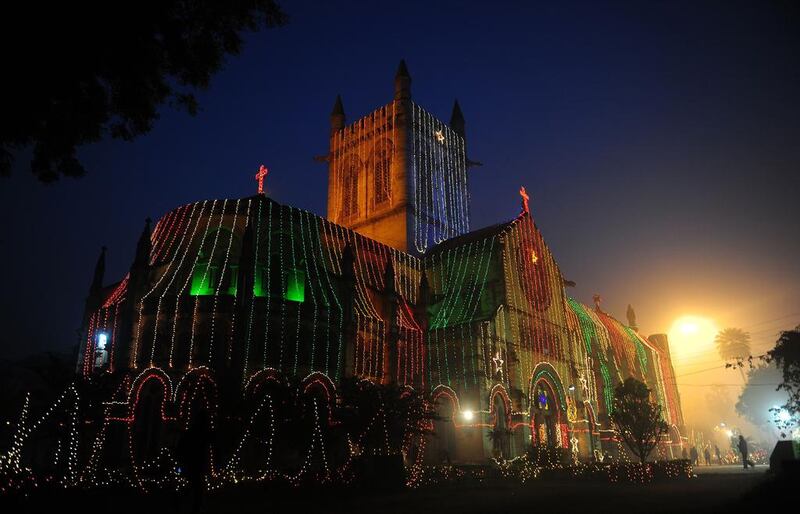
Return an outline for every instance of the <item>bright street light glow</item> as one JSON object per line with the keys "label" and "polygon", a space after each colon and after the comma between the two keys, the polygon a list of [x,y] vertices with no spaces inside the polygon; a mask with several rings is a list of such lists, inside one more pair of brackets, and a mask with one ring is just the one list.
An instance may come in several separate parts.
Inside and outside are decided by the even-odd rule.
{"label": "bright street light glow", "polygon": [[474,417],[474,413],[470,410],[466,410],[462,412],[462,416],[464,420],[468,421],[472,421]]}
{"label": "bright street light glow", "polygon": [[692,363],[707,361],[717,354],[714,339],[719,330],[713,320],[701,316],[691,315],[685,315],[676,319],[669,330],[668,335],[670,346],[670,350],[673,356],[673,363],[679,371],[687,371]]}

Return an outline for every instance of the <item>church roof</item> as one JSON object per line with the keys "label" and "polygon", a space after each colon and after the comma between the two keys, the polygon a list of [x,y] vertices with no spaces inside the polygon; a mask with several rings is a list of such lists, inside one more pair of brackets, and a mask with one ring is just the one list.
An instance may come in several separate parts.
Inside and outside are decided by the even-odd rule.
{"label": "church roof", "polygon": [[492,225],[448,239],[438,244],[429,250],[425,255],[432,255],[442,251],[460,246],[464,244],[481,240],[491,236],[501,234],[507,229],[514,225],[518,218],[513,220],[493,225]]}

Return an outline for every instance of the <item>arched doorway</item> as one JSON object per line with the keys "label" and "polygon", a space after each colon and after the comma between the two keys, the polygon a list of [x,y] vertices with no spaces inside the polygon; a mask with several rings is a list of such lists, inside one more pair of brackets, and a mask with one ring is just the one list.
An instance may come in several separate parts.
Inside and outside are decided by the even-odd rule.
{"label": "arched doorway", "polygon": [[532,400],[532,418],[534,439],[538,445],[551,447],[558,447],[562,446],[561,441],[559,408],[555,399],[555,395],[549,384],[545,380],[541,380],[535,384],[534,392],[534,396]]}
{"label": "arched doorway", "polygon": [[428,453],[428,461],[433,464],[450,464],[457,460],[457,450],[455,419],[458,410],[456,401],[452,395],[445,392],[441,392],[433,398],[434,410],[436,415],[433,421],[433,436],[430,441]]}
{"label": "arched doorway", "polygon": [[135,460],[136,465],[140,467],[145,463],[154,461],[159,455],[162,445],[164,426],[166,419],[166,405],[170,396],[168,388],[160,375],[153,374],[146,377],[140,384],[136,392],[135,401],[132,407],[132,416],[130,428],[131,434],[132,454]]}
{"label": "arched doorway", "polygon": [[492,436],[493,450],[493,455],[500,458],[507,459],[511,458],[511,431],[508,426],[508,415],[505,402],[496,397],[495,402],[495,422]]}
{"label": "arched doorway", "polygon": [[531,377],[529,393],[529,410],[533,444],[540,446],[554,448],[570,448],[569,429],[567,415],[567,404],[565,391],[558,374],[551,364],[540,363],[535,369]]}
{"label": "arched doorway", "polygon": [[596,421],[594,410],[588,401],[583,403],[586,411],[587,425],[587,431],[590,455],[590,460],[598,460],[598,455],[602,455],[602,446]]}

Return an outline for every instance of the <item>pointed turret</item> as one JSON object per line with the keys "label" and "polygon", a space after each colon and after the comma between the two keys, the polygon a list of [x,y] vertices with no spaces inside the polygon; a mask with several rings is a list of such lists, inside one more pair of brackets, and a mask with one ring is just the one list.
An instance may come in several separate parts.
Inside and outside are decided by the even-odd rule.
{"label": "pointed turret", "polygon": [[94,293],[102,289],[104,277],[105,268],[106,252],[106,248],[107,247],[103,246],[95,267],[93,279],[90,288],[90,294]]}
{"label": "pointed turret", "polygon": [[400,382],[398,355],[400,355],[400,330],[398,314],[398,303],[399,297],[396,291],[395,284],[395,272],[392,259],[389,258],[384,271],[384,294],[386,298],[383,315],[385,320],[387,320],[387,347],[389,356],[387,372],[383,378],[383,383],[395,383]]}
{"label": "pointed turret", "polygon": [[628,322],[629,327],[638,332],[638,328],[636,320],[636,315],[633,307],[629,304],[627,308],[626,315]]}
{"label": "pointed turret", "polygon": [[355,259],[353,251],[351,245],[348,243],[344,248],[342,253],[341,262],[342,276],[347,277],[354,277],[354,267]]}
{"label": "pointed turret", "polygon": [[465,138],[465,122],[464,117],[459,104],[458,100],[455,100],[449,124],[452,129],[463,138]]}
{"label": "pointed turret", "polygon": [[[242,305],[246,304],[252,297],[254,290],[253,278],[256,274],[255,266],[256,240],[254,236],[254,225],[258,220],[248,221],[242,239],[241,255],[239,263],[239,268],[240,272],[237,275],[237,291],[243,298]],[[263,201],[263,197],[259,196],[259,201]]]}
{"label": "pointed turret", "polygon": [[601,306],[602,298],[600,294],[594,294],[593,297],[593,301],[595,305],[595,310],[599,312],[602,312]]}
{"label": "pointed turret", "polygon": [[419,296],[419,301],[420,303],[424,302],[427,303],[430,293],[430,289],[429,282],[427,277],[427,273],[423,270],[421,273],[421,276],[419,290],[420,291]]}
{"label": "pointed turret", "polygon": [[404,59],[401,59],[394,80],[395,100],[409,100],[411,97],[411,84],[412,80],[408,70]]}
{"label": "pointed turret", "polygon": [[354,312],[356,289],[355,268],[354,270],[355,258],[351,245],[347,243],[342,252],[341,263],[341,274],[340,289],[342,325],[343,340],[346,341],[344,356],[344,377],[351,377],[355,375],[355,362],[356,350],[355,345],[357,329],[354,320]]}
{"label": "pointed turret", "polygon": [[430,299],[430,287],[425,270],[422,270],[417,301],[415,308],[415,313],[416,321],[422,330],[423,338],[427,333],[428,321],[427,310]]}
{"label": "pointed turret", "polygon": [[145,267],[149,264],[151,249],[151,220],[148,216],[145,221],[145,225],[138,241],[136,251],[135,258],[132,267],[138,268]]}
{"label": "pointed turret", "polygon": [[[248,220],[242,239],[242,244],[239,263],[239,270],[236,274],[236,319],[248,319],[254,304],[256,268],[256,238],[254,233],[258,222],[258,217],[261,212],[258,204],[252,211],[252,219]],[[230,375],[247,376],[250,370],[245,367],[251,363],[245,358],[243,345],[233,344],[228,352],[214,352],[217,369],[221,369],[221,363],[225,365]],[[254,327],[253,323],[236,323],[233,328],[235,341],[250,340]],[[256,202],[266,202],[264,195],[260,195],[256,198]],[[265,294],[262,290],[257,293]],[[267,288],[268,284],[261,287]]]}
{"label": "pointed turret", "polygon": [[384,273],[384,289],[387,294],[395,294],[395,275],[394,270],[393,263],[391,259],[389,259],[386,266]]}
{"label": "pointed turret", "polygon": [[330,117],[331,128],[331,132],[333,133],[340,130],[344,128],[346,122],[346,118],[341,97],[340,95],[337,95],[335,103],[332,111]]}

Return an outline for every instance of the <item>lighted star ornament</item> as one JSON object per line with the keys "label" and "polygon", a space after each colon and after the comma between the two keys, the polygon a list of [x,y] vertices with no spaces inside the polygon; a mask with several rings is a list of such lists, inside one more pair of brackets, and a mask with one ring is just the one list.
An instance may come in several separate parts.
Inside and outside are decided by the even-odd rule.
{"label": "lighted star ornament", "polygon": [[254,176],[258,182],[258,194],[263,196],[264,192],[264,180],[268,174],[268,169],[262,164],[260,167],[258,173]]}
{"label": "lighted star ornament", "polygon": [[494,363],[495,367],[495,371],[496,375],[498,373],[502,375],[503,369],[502,371],[502,366],[504,362],[505,361],[501,358],[500,351],[496,352],[495,356],[492,360]]}
{"label": "lighted star ornament", "polygon": [[579,373],[579,381],[584,397],[588,396],[588,381],[586,377],[583,373]]}
{"label": "lighted star ornament", "polygon": [[435,137],[437,138],[438,142],[443,144],[445,140],[445,137],[442,130],[441,129],[435,131]]}

